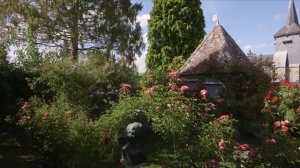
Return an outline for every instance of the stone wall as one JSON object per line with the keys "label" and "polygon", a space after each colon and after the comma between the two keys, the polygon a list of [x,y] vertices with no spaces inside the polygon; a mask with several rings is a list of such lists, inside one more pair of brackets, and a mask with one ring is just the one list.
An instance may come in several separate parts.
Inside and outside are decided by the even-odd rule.
{"label": "stone wall", "polygon": [[289,68],[290,82],[300,82],[300,78],[299,80],[300,76],[300,69],[299,71],[300,67],[300,66],[294,66],[296,67],[291,67]]}
{"label": "stone wall", "polygon": [[289,64],[300,64],[300,35],[289,35],[291,36],[286,36],[280,37],[275,39],[275,51],[286,51],[288,52],[288,56]]}

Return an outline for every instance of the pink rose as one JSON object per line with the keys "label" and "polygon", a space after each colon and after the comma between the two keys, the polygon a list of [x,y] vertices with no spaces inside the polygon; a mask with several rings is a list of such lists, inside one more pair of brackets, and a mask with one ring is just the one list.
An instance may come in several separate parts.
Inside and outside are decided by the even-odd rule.
{"label": "pink rose", "polygon": [[128,91],[133,88],[132,87],[131,85],[126,83],[122,83],[120,86],[120,90],[123,91]]}
{"label": "pink rose", "polygon": [[278,121],[274,122],[275,129],[276,128],[281,127],[281,122],[279,121]]}
{"label": "pink rose", "polygon": [[23,110],[30,108],[30,106],[29,102],[25,101],[22,107],[22,111]]}
{"label": "pink rose", "polygon": [[289,128],[285,126],[282,126],[281,129],[282,132],[287,133],[289,130]]}
{"label": "pink rose", "polygon": [[228,115],[223,115],[219,117],[219,119],[221,122],[225,122],[229,120],[230,116]]}
{"label": "pink rose", "polygon": [[207,90],[206,89],[202,89],[200,92],[200,95],[203,96],[207,95]]}
{"label": "pink rose", "polygon": [[180,91],[183,92],[190,90],[189,89],[189,87],[185,85],[184,85],[180,87]]}
{"label": "pink rose", "polygon": [[225,146],[226,147],[224,139],[221,139],[219,143],[219,148],[221,151],[225,150]]}
{"label": "pink rose", "polygon": [[265,142],[268,144],[276,144],[276,140],[273,138],[271,139],[267,139]]}
{"label": "pink rose", "polygon": [[288,126],[288,122],[286,121],[280,121],[281,126],[283,126],[287,127]]}

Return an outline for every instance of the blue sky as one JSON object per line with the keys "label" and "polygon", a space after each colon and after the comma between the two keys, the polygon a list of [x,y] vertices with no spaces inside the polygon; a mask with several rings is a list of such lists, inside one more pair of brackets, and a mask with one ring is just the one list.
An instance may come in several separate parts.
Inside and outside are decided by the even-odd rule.
{"label": "blue sky", "polygon": [[[243,51],[247,53],[250,48],[254,54],[270,54],[274,52],[274,40],[273,35],[284,25],[288,7],[288,0],[202,0],[202,5],[201,7],[204,13],[206,25],[205,30],[208,34],[211,31],[215,24],[212,20],[213,15],[217,14],[221,25],[222,25],[237,43]],[[141,2],[143,5],[143,10],[139,13],[138,19],[141,23],[144,35],[143,35],[145,43],[147,44],[147,19],[149,19],[149,14],[152,8],[152,0],[132,0],[132,2]],[[143,55],[136,60],[140,72],[145,72],[145,57],[146,49]],[[300,0],[295,0],[296,9],[298,14],[300,13]]]}

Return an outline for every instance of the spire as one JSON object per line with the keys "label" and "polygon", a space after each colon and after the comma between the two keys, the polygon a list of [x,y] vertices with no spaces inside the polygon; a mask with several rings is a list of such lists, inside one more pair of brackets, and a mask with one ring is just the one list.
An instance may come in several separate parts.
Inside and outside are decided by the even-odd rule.
{"label": "spire", "polygon": [[286,22],[286,25],[292,25],[294,23],[298,25],[299,25],[298,20],[297,14],[294,2],[294,0],[291,0],[289,1],[288,14]]}
{"label": "spire", "polygon": [[287,17],[286,23],[274,36],[274,38],[282,37],[283,36],[296,35],[300,34],[300,26],[299,26],[297,14],[295,6],[294,0],[289,0],[288,14]]}

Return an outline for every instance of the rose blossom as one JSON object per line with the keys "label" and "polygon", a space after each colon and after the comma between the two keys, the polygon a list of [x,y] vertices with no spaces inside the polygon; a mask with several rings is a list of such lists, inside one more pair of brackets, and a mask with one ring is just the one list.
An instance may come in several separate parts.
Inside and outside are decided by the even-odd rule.
{"label": "rose blossom", "polygon": [[145,94],[150,95],[154,92],[156,88],[153,86],[154,87],[147,88],[144,92]]}
{"label": "rose blossom", "polygon": [[22,110],[28,109],[30,106],[29,102],[25,101],[22,107]]}
{"label": "rose blossom", "polygon": [[212,168],[217,167],[219,166],[219,162],[214,159],[209,159],[211,160],[206,160],[205,162],[208,167],[214,167]]}
{"label": "rose blossom", "polygon": [[103,139],[103,141],[105,144],[109,144],[111,137],[109,135],[105,135]]}
{"label": "rose blossom", "polygon": [[288,122],[289,121],[280,121],[281,126],[286,126],[287,128]]}
{"label": "rose blossom", "polygon": [[203,89],[200,91],[200,95],[204,96],[207,95],[207,90],[206,89]]}
{"label": "rose blossom", "polygon": [[122,83],[120,86],[120,90],[123,91],[127,91],[131,89],[132,87],[130,84],[126,83]]}
{"label": "rose blossom", "polygon": [[280,121],[276,121],[275,123],[274,121],[274,125],[277,129],[277,127],[281,127],[281,122]]}
{"label": "rose blossom", "polygon": [[183,92],[190,90],[189,89],[189,87],[185,85],[184,85],[180,87],[180,91]]}
{"label": "rose blossom", "polygon": [[226,147],[224,139],[221,139],[219,143],[219,148],[221,151],[225,150],[225,146]]}
{"label": "rose blossom", "polygon": [[223,115],[219,117],[219,119],[221,122],[225,122],[229,120],[230,116],[228,115]]}
{"label": "rose blossom", "polygon": [[247,144],[241,144],[240,146],[239,144],[239,149],[243,151],[248,150],[249,149],[249,145]]}
{"label": "rose blossom", "polygon": [[279,98],[275,96],[276,97],[273,97],[272,101],[273,103],[277,103],[279,100]]}
{"label": "rose blossom", "polygon": [[265,142],[268,144],[276,144],[277,141],[273,138],[271,139],[267,139]]}
{"label": "rose blossom", "polygon": [[271,96],[272,92],[271,90],[268,90],[266,93],[267,96]]}
{"label": "rose blossom", "polygon": [[43,115],[42,119],[44,120],[48,120],[50,114],[48,113],[50,112],[45,112]]}
{"label": "rose blossom", "polygon": [[289,130],[289,128],[285,126],[282,126],[281,129],[282,132],[287,133]]}
{"label": "rose blossom", "polygon": [[172,78],[178,78],[180,75],[181,74],[177,71],[172,71],[169,73],[169,77]]}

